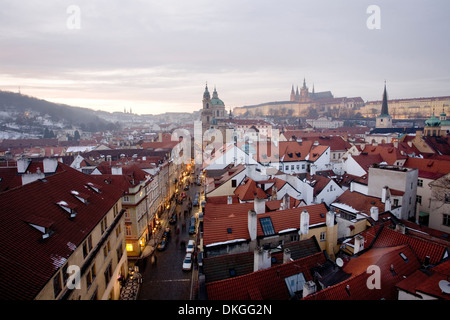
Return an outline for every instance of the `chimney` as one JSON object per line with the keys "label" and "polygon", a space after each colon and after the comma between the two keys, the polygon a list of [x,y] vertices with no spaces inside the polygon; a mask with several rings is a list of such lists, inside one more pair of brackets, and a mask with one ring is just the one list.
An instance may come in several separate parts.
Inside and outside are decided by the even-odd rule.
{"label": "chimney", "polygon": [[227,198],[227,204],[232,204],[232,197],[230,194]]}
{"label": "chimney", "polygon": [[260,247],[257,247],[254,251],[254,272],[258,271],[259,270],[266,269],[271,267],[271,255],[269,251],[264,249]]}
{"label": "chimney", "polygon": [[406,231],[405,225],[401,223],[398,223],[395,227],[395,231],[396,231],[402,234],[405,234],[405,229]]}
{"label": "chimney", "polygon": [[392,203],[390,198],[387,198],[385,204],[384,212],[385,211],[390,211],[392,207]]}
{"label": "chimney", "polygon": [[44,173],[55,173],[58,165],[58,160],[55,158],[45,158],[43,161],[43,165]]}
{"label": "chimney", "polygon": [[311,294],[314,294],[316,291],[316,285],[314,281],[308,281],[304,283],[303,288],[303,298]]}
{"label": "chimney", "polygon": [[265,213],[265,201],[266,200],[258,198],[255,194],[254,203],[254,211],[258,214]]}
{"label": "chimney", "polygon": [[364,250],[364,237],[360,235],[358,235],[355,237],[354,244],[354,254],[356,254],[361,251]]}
{"label": "chimney", "polygon": [[24,174],[26,171],[28,167],[31,162],[31,159],[25,158],[21,158],[17,160],[17,170],[18,174]]}
{"label": "chimney", "polygon": [[256,240],[257,230],[257,223],[256,212],[253,210],[249,210],[248,215],[248,229],[251,241]]}
{"label": "chimney", "polygon": [[388,198],[390,198],[390,195],[389,188],[390,187],[386,186],[382,188],[381,197],[381,202],[384,203],[385,203]]}
{"label": "chimney", "polygon": [[309,230],[309,213],[305,210],[304,209],[300,216],[300,233],[305,235],[308,234]]}
{"label": "chimney", "polygon": [[326,226],[329,227],[333,227],[335,225],[334,221],[335,215],[333,211],[328,211],[326,215]]}
{"label": "chimney", "polygon": [[291,253],[290,249],[286,248],[285,250],[284,248],[283,255],[283,263],[287,263],[293,260],[291,258]]}
{"label": "chimney", "polygon": [[277,200],[277,188],[275,184],[274,184],[272,188],[272,200]]}
{"label": "chimney", "polygon": [[290,196],[286,193],[283,198],[284,209],[290,209]]}
{"label": "chimney", "polygon": [[111,167],[111,174],[114,175],[122,175],[122,167]]}
{"label": "chimney", "polygon": [[375,221],[378,221],[379,215],[379,211],[378,207],[371,207],[370,210],[370,214],[371,218]]}

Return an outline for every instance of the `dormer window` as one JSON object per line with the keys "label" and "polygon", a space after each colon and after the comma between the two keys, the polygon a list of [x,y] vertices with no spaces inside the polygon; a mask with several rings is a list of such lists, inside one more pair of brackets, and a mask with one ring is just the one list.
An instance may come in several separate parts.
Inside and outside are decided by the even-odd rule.
{"label": "dormer window", "polygon": [[101,188],[100,186],[95,184],[91,182],[89,182],[88,181],[87,186],[93,190],[97,193],[101,193]]}
{"label": "dormer window", "polygon": [[53,221],[47,219],[42,217],[37,216],[30,214],[32,215],[28,215],[24,221],[29,225],[42,233],[42,239],[47,239],[53,232],[53,230],[51,230],[51,226],[53,225]]}
{"label": "dormer window", "polygon": [[76,206],[72,204],[70,204],[65,201],[59,201],[57,204],[58,206],[68,213],[70,218],[74,218],[76,215],[77,214],[75,210]]}
{"label": "dormer window", "polygon": [[89,196],[85,194],[83,194],[77,191],[73,190],[72,189],[71,194],[75,197],[80,201],[85,204],[89,203],[88,202],[88,200]]}

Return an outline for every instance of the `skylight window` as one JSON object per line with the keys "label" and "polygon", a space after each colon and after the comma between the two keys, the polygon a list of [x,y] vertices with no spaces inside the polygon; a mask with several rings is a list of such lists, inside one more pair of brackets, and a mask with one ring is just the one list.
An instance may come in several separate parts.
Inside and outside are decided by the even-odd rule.
{"label": "skylight window", "polygon": [[80,201],[85,204],[89,203],[88,202],[88,196],[85,194],[80,193],[77,191],[73,190],[72,189],[71,194],[75,197]]}
{"label": "skylight window", "polygon": [[42,239],[45,239],[49,237],[53,232],[53,230],[51,230],[52,224],[53,226],[53,221],[47,219],[42,217],[40,217],[30,214],[23,220],[29,225],[42,233]]}
{"label": "skylight window", "polygon": [[303,287],[306,281],[304,277],[303,273],[299,273],[285,278],[285,283],[292,298],[294,296],[303,290]]}
{"label": "skylight window", "polygon": [[407,262],[409,261],[406,255],[402,252],[399,253],[399,254],[404,261]]}
{"label": "skylight window", "polygon": [[68,213],[69,213],[71,219],[75,217],[77,213],[76,214],[75,208],[76,206],[72,204],[70,204],[65,201],[60,201],[56,204],[61,208]]}
{"label": "skylight window", "polygon": [[275,234],[275,232],[272,221],[270,217],[264,217],[266,218],[261,218],[259,219],[261,226],[262,229],[265,236],[270,236]]}
{"label": "skylight window", "polygon": [[101,187],[97,185],[92,183],[93,182],[89,182],[87,183],[88,187],[89,187],[93,190],[98,193],[101,193]]}

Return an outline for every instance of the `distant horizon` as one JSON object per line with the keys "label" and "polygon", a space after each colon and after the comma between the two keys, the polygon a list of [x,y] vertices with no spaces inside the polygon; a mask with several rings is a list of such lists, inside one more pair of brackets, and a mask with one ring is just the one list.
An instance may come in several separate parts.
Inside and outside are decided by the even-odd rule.
{"label": "distant horizon", "polygon": [[[48,99],[44,97],[33,96],[22,91],[22,87],[19,91],[15,92],[10,90],[5,90],[0,87],[0,91],[9,92],[31,97],[38,99],[47,101],[53,103],[66,105],[72,107],[76,107],[89,109],[95,111],[99,111],[109,113],[130,113],[130,105],[126,104],[127,107],[119,109],[121,105],[115,110],[107,110],[108,106],[103,106],[103,108],[94,108],[89,106],[89,104],[85,106],[81,105],[77,105],[68,103],[67,101],[73,101],[69,98],[60,100],[58,99]],[[134,107],[132,105],[131,108],[132,114],[141,115],[141,116],[150,115],[161,115],[167,113],[192,113],[201,111],[202,107],[201,104],[196,110],[192,110],[188,111],[184,110],[174,110],[166,111],[158,113],[138,113],[134,111]],[[421,96],[393,98],[389,97],[389,89],[387,89],[388,93],[388,101],[403,100],[418,99],[435,98],[446,97],[450,97],[450,92],[446,95]],[[269,103],[285,102],[289,101],[288,97],[283,100],[275,100],[233,107],[232,109],[262,105]],[[361,96],[364,102],[364,103],[373,102],[382,102],[382,94],[380,94],[380,98],[371,100],[365,99]],[[345,97],[349,98],[352,97],[360,97],[360,96],[349,95],[347,96],[340,96],[332,95],[336,98]],[[226,105],[226,100],[225,102],[225,106],[228,112],[230,107]],[[331,90],[325,90],[328,91],[334,92]]]}

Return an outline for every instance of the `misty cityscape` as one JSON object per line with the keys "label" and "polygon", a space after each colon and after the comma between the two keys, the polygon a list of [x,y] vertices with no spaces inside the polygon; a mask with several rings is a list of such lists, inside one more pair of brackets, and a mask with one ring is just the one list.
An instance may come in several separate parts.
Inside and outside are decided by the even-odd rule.
{"label": "misty cityscape", "polygon": [[428,4],[418,1],[383,2],[235,1],[137,1],[127,4],[117,1],[5,1],[0,14],[0,242],[0,300],[72,300],[173,301],[164,307],[177,316],[279,315],[276,301],[289,301],[289,313],[300,307],[294,301],[379,300],[449,300],[450,170],[450,139],[449,42],[441,40],[450,30],[445,1]]}

